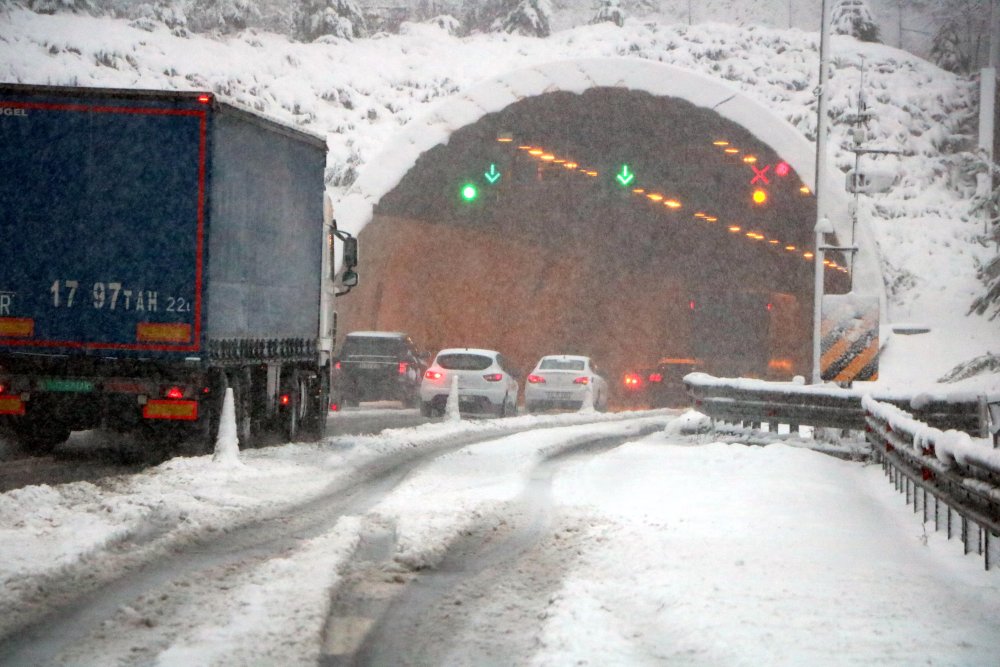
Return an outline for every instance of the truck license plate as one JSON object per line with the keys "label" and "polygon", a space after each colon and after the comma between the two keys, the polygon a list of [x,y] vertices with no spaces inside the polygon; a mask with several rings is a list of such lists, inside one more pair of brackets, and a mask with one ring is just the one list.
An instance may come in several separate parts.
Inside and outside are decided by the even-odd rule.
{"label": "truck license plate", "polygon": [[44,379],[41,383],[41,387],[43,391],[60,392],[75,392],[79,393],[92,392],[94,388],[93,382],[85,380],[65,379]]}
{"label": "truck license plate", "polygon": [[377,369],[380,365],[376,362],[361,362],[359,366],[362,369]]}

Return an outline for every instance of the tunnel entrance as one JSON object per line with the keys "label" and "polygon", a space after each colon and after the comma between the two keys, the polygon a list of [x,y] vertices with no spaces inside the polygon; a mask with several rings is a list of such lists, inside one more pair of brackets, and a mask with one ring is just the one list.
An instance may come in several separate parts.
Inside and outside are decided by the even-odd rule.
{"label": "tunnel entrance", "polygon": [[[592,88],[580,93],[557,91],[526,98],[453,132],[448,141],[422,154],[403,179],[376,204],[372,221],[361,233],[366,279],[339,307],[341,333],[362,329],[405,330],[431,351],[455,345],[499,349],[526,372],[542,354],[589,354],[605,367],[612,382],[628,370],[650,367],[663,357],[697,358],[700,368],[717,375],[786,379],[810,371],[812,326],[814,197],[791,166],[742,126],[682,99],[617,88]],[[833,256],[826,270],[828,293],[848,290],[846,260]]]}

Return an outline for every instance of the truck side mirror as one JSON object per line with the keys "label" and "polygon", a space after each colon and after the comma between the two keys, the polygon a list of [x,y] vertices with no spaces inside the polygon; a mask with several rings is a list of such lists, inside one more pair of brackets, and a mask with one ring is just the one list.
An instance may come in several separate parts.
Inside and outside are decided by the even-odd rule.
{"label": "truck side mirror", "polygon": [[358,265],[358,241],[356,237],[348,237],[343,240],[344,244],[343,255],[343,267],[345,271],[349,271]]}
{"label": "truck side mirror", "polygon": [[358,285],[358,281],[359,277],[357,273],[352,270],[345,270],[342,276],[341,280],[342,284],[346,287],[354,287]]}

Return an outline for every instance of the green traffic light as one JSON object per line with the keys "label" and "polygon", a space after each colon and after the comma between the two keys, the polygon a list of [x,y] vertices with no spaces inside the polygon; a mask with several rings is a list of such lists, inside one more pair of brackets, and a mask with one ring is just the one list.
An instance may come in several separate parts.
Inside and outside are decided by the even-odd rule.
{"label": "green traffic light", "polygon": [[466,202],[472,202],[478,198],[478,189],[474,184],[468,183],[463,185],[460,192],[461,198]]}

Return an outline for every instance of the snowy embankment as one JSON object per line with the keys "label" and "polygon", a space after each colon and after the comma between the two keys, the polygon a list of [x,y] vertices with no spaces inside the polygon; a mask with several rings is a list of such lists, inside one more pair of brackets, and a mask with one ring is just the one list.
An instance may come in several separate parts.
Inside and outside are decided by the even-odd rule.
{"label": "snowy embankment", "polygon": [[[816,132],[817,34],[716,24],[686,26],[628,23],[622,29],[610,24],[577,27],[542,39],[494,34],[457,38],[432,25],[406,24],[402,33],[349,42],[295,43],[276,35],[252,32],[216,39],[200,36],[177,38],[161,27],[148,33],[123,21],[68,15],[41,16],[21,9],[0,12],[0,80],[25,83],[120,87],[210,90],[223,97],[329,137],[328,181],[334,200],[364,170],[390,168],[372,162],[403,124],[429,113],[447,98],[510,71],[557,60],[627,56],[663,62],[726,81],[775,111],[811,139]],[[895,48],[838,37],[833,40],[833,74],[829,85],[833,160],[842,171],[853,167],[854,155],[845,150],[864,70],[864,93],[871,116],[865,145],[905,152],[898,156],[864,157],[862,163],[897,174],[897,184],[890,193],[861,197],[859,214],[872,225],[890,298],[890,320],[930,325],[932,332],[918,336],[895,336],[883,349],[880,383],[890,388],[928,387],[956,365],[996,349],[1000,336],[1000,322],[966,315],[973,298],[983,290],[974,272],[991,251],[977,240],[983,224],[967,215],[975,182],[958,174],[956,152],[972,146],[976,120],[975,85]],[[996,374],[965,382],[968,388],[997,388]]]}

